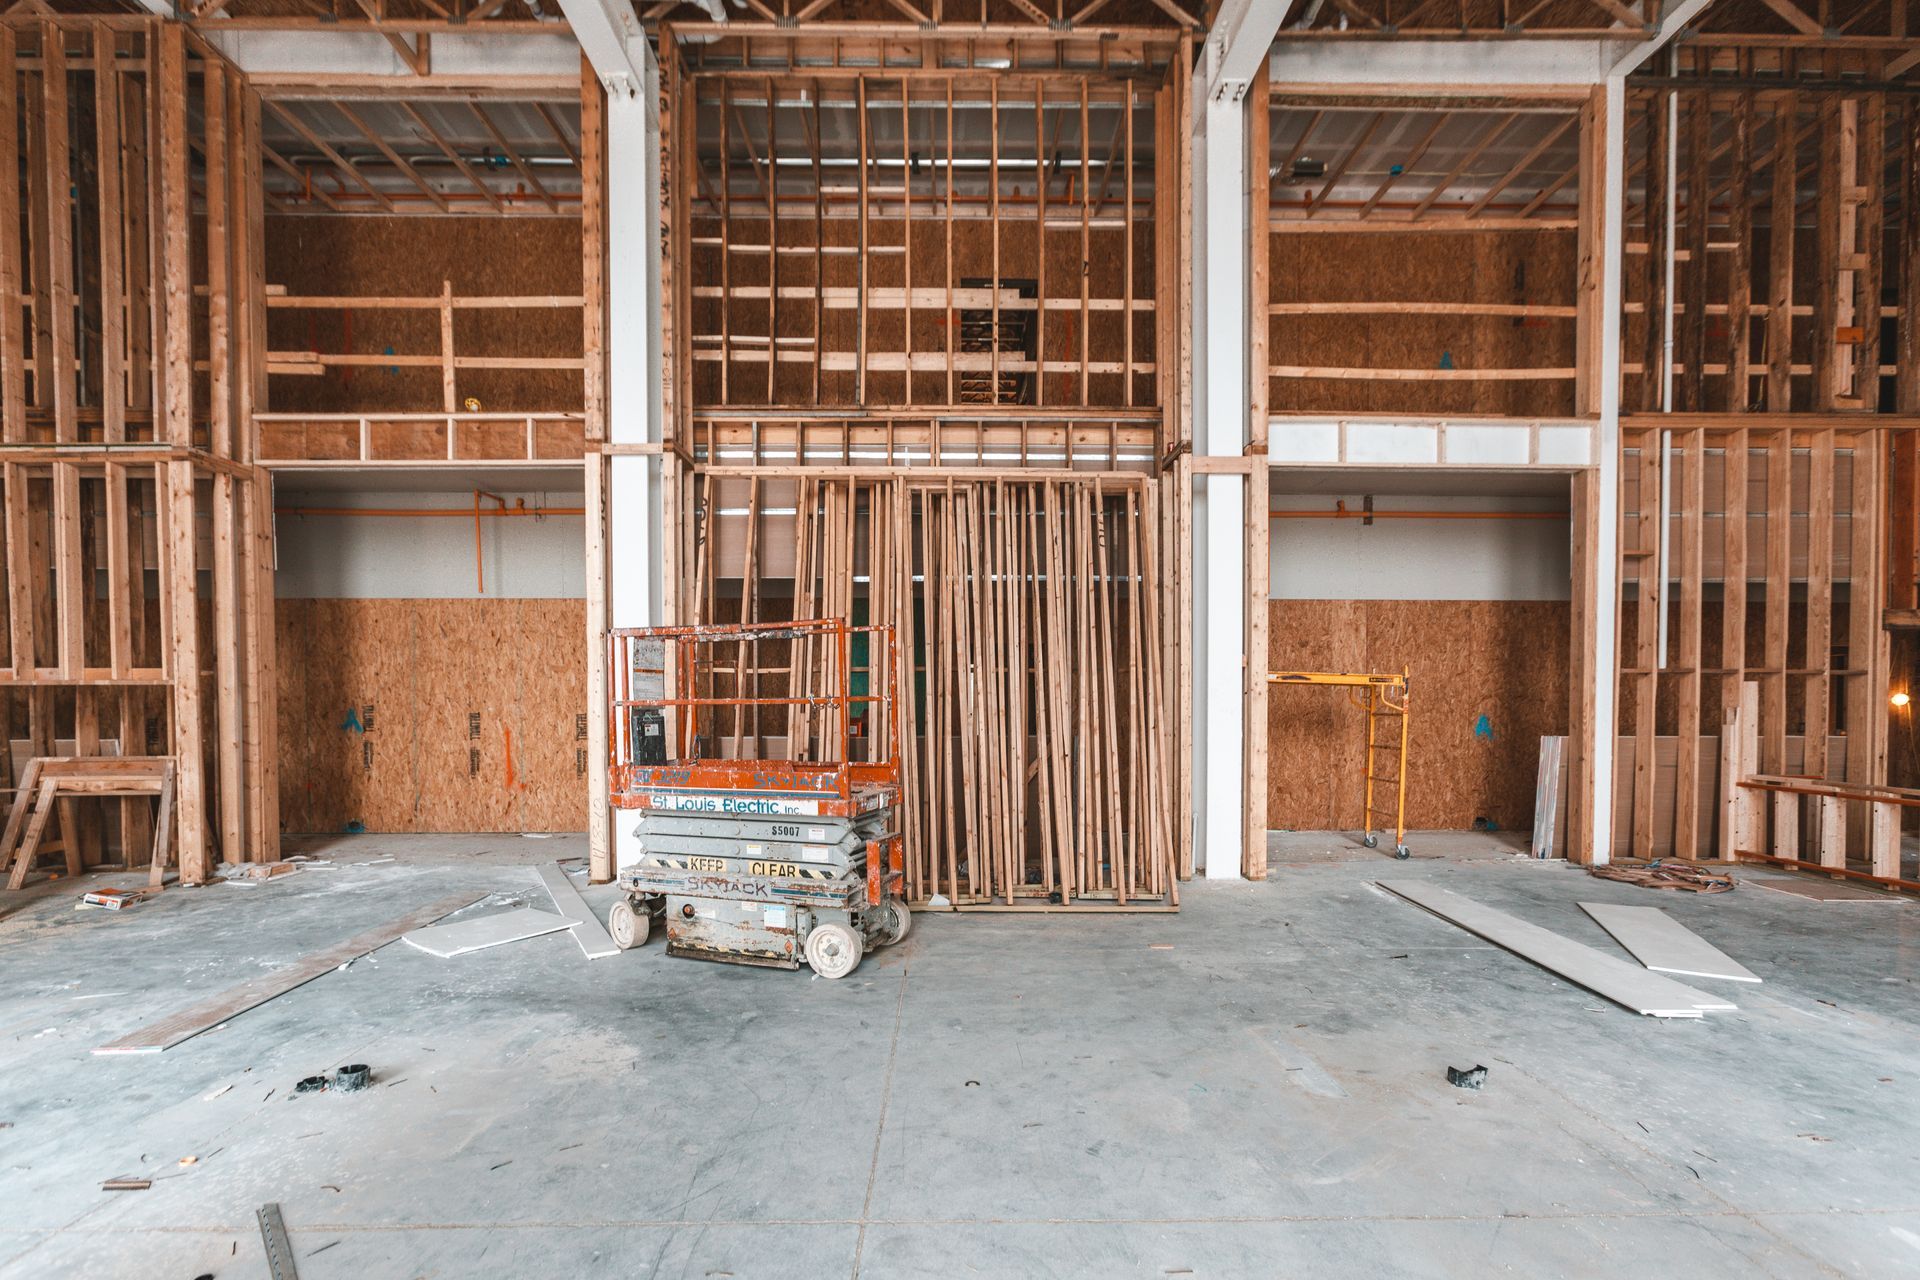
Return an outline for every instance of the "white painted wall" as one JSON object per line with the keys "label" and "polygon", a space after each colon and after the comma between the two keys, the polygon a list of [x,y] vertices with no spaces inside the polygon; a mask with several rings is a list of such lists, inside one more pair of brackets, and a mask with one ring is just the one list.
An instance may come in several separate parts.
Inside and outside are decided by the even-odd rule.
{"label": "white painted wall", "polygon": [[[1271,519],[1271,596],[1278,599],[1395,600],[1567,600],[1570,596],[1570,527],[1567,520],[1384,519],[1367,526],[1361,519]],[[1376,495],[1375,511],[1566,511],[1566,499],[1549,496],[1508,497]],[[1269,510],[1329,511],[1342,500],[1349,511],[1361,511],[1365,497],[1356,494],[1275,495]]]}
{"label": "white painted wall", "polygon": [[[303,493],[283,490],[276,494],[277,568],[274,593],[280,598],[482,598],[477,588],[471,494],[439,492]],[[486,518],[480,527],[486,598],[580,598],[584,597],[583,526],[579,514],[541,517]],[[446,509],[467,512],[467,517],[419,517],[305,516],[284,512],[297,507],[322,508]],[[502,492],[510,505],[523,498],[528,508],[581,508],[580,492]]]}

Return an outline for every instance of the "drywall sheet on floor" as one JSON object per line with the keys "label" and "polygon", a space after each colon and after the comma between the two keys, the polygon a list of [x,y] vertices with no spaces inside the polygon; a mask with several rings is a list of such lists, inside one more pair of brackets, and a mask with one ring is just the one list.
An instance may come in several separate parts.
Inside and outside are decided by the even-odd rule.
{"label": "drywall sheet on floor", "polygon": [[[1569,608],[1565,602],[1272,600],[1268,669],[1339,671],[1410,671],[1412,692],[1411,749],[1407,785],[1407,826],[1414,829],[1496,829],[1523,832],[1531,828],[1540,736],[1567,733]],[[1362,826],[1365,716],[1338,689],[1275,687],[1268,692],[1269,827],[1282,830],[1355,830]]]}
{"label": "drywall sheet on floor", "polygon": [[1703,1010],[1732,1010],[1734,1005],[1450,891],[1422,881],[1380,881],[1382,887],[1460,927],[1640,1014],[1659,1017],[1700,1017]]}
{"label": "drywall sheet on floor", "polygon": [[449,958],[566,929],[569,922],[562,916],[529,908],[522,908],[407,933],[403,939],[408,944],[437,957]]}
{"label": "drywall sheet on floor", "polygon": [[591,911],[560,865],[548,863],[536,869],[558,912],[568,921],[574,939],[588,959],[603,958],[618,954],[619,950],[601,922]]}
{"label": "drywall sheet on floor", "polygon": [[564,599],[282,600],[276,602],[282,828],[295,832],[450,832],[579,831],[586,825],[588,758],[584,602]]}
{"label": "drywall sheet on floor", "polygon": [[1759,983],[1761,979],[1658,908],[1582,902],[1579,906],[1649,970],[1692,977],[1718,978],[1733,981]]}
{"label": "drywall sheet on floor", "polygon": [[388,943],[405,933],[479,901],[485,894],[463,893],[444,898],[405,916],[309,956],[265,976],[248,981],[92,1051],[96,1054],[159,1052],[166,1049],[303,984]]}

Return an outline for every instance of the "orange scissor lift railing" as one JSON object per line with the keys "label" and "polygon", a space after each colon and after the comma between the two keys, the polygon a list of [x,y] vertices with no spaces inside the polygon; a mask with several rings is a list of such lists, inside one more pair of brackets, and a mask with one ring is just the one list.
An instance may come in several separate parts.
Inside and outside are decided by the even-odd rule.
{"label": "orange scissor lift railing", "polygon": [[[677,809],[684,798],[730,793],[737,812],[791,813],[850,818],[897,806],[901,795],[896,691],[899,667],[895,631],[891,625],[854,626],[838,619],[613,629],[609,634],[609,799],[616,808]],[[725,756],[712,750],[722,742],[761,743],[767,734],[739,731],[744,718],[756,720],[769,708],[786,708],[802,734],[789,737],[787,758]],[[869,848],[866,877],[869,903],[879,903],[888,887],[904,880],[904,845],[896,825],[881,849]],[[787,642],[786,666],[770,670],[785,677],[785,692],[760,693],[759,645]],[[641,761],[638,748],[646,712],[657,712],[665,747],[659,761]],[[865,676],[865,691],[854,691],[856,672]],[[864,639],[863,664],[856,667],[856,647]],[[731,677],[732,692],[721,692],[721,676]],[[719,731],[723,715],[733,722],[728,732]],[[804,662],[806,687],[796,689]],[[745,666],[749,650],[755,653],[755,667]],[[636,686],[658,683],[657,693]]]}

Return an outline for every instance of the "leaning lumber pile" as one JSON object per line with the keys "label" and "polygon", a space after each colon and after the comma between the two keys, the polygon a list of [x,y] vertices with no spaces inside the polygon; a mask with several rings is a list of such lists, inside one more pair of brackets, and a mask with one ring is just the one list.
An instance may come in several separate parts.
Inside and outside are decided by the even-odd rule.
{"label": "leaning lumber pile", "polygon": [[[947,473],[935,476],[755,478],[699,477],[693,495],[701,520],[690,604],[701,623],[823,616],[894,624],[900,637],[903,816],[909,896],[914,902],[965,909],[1044,910],[1076,904],[1132,909],[1177,907],[1176,717],[1170,697],[1157,488],[1146,476],[971,477]],[[779,696],[813,687],[824,657],[798,645],[742,657],[723,679],[745,696]],[[752,717],[734,728],[739,756],[814,750],[828,709],[814,716],[791,711],[783,724]],[[738,534],[712,517],[723,511],[746,514]],[[886,678],[878,654],[859,659],[872,678]]]}

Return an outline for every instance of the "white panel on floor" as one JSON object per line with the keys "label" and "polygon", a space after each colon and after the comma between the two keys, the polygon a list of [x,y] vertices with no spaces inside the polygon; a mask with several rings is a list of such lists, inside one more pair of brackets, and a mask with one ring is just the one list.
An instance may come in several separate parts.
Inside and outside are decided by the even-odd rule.
{"label": "white panel on floor", "polygon": [[1699,1018],[1704,1010],[1733,1010],[1736,1006],[1425,881],[1379,881],[1382,887],[1460,927],[1627,1008],[1650,1017]]}
{"label": "white panel on floor", "polygon": [[570,923],[562,916],[529,908],[524,908],[448,924],[434,926],[403,935],[403,941],[431,955],[446,958],[567,929]]}
{"label": "white panel on floor", "polygon": [[588,959],[605,958],[618,954],[619,950],[601,922],[590,910],[560,864],[543,864],[537,869],[541,880],[553,901],[556,909],[570,924],[573,937]]}
{"label": "white panel on floor", "polygon": [[1733,981],[1758,983],[1763,980],[1657,908],[1582,902],[1578,905],[1622,946],[1650,970],[1694,977],[1718,978]]}

